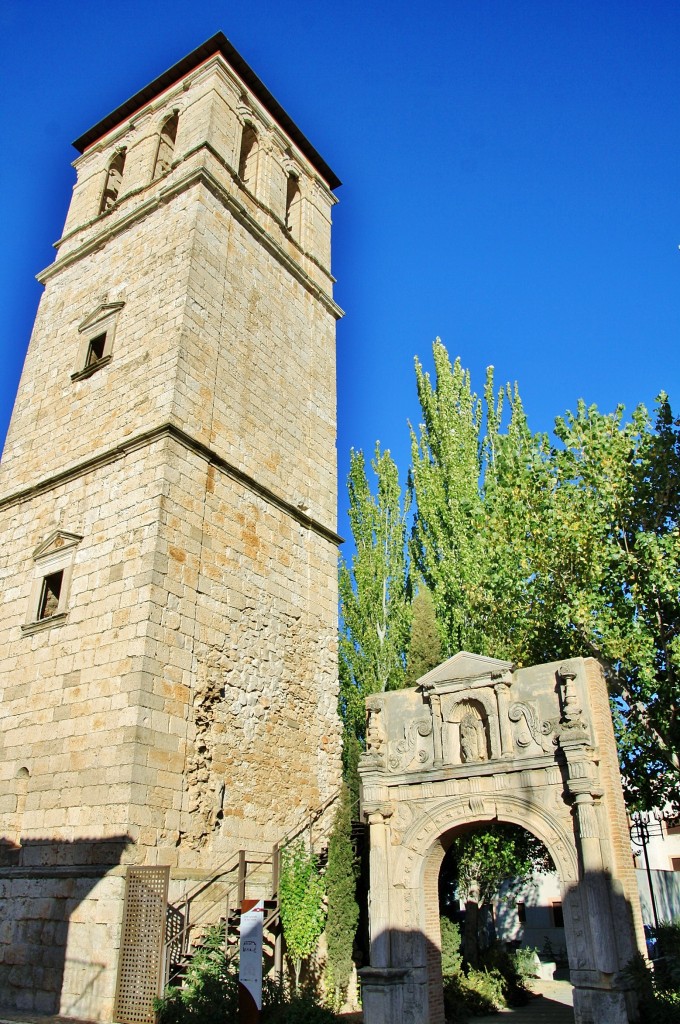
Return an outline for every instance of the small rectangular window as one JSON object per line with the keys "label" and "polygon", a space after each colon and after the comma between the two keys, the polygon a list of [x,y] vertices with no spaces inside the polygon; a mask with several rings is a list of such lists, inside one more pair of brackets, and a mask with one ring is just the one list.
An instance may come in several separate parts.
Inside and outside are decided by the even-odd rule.
{"label": "small rectangular window", "polygon": [[553,926],[557,928],[563,928],[564,924],[563,911],[561,902],[552,902],[552,910]]}
{"label": "small rectangular window", "polygon": [[59,607],[59,601],[62,587],[64,572],[61,570],[46,576],[43,581],[39,609],[38,619],[43,620],[52,617],[57,611]]}
{"label": "small rectangular window", "polygon": [[71,381],[78,381],[88,378],[109,364],[111,360],[118,316],[125,303],[116,302],[112,303],[101,303],[77,326],[80,337],[74,370],[71,374]]}
{"label": "small rectangular window", "polygon": [[69,594],[76,550],[82,539],[81,535],[62,530],[54,530],[33,551],[34,568],[26,610],[26,619],[21,628],[24,635],[29,635],[38,631],[51,629],[66,622],[68,615]]}
{"label": "small rectangular window", "polygon": [[524,901],[519,901],[516,905],[517,911],[518,921],[522,924],[526,923],[526,909]]}
{"label": "small rectangular window", "polygon": [[85,365],[88,367],[92,366],[104,359],[106,339],[106,333],[102,333],[89,341],[87,355]]}
{"label": "small rectangular window", "polygon": [[676,872],[680,872],[680,857],[671,857],[671,867],[672,871]]}

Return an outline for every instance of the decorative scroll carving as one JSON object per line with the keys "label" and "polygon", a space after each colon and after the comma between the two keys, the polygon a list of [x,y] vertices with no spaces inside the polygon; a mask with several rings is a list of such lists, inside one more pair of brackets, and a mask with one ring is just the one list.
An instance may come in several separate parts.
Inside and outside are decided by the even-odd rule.
{"label": "decorative scroll carving", "polygon": [[516,702],[509,707],[508,714],[511,721],[517,723],[524,721],[524,726],[517,729],[515,733],[515,741],[516,745],[523,749],[530,747],[532,743],[541,746],[537,715],[535,710],[530,704]]}
{"label": "decorative scroll carving", "polygon": [[536,710],[532,704],[521,702],[514,702],[508,710],[508,716],[511,721],[519,724],[515,732],[514,741],[521,752],[529,753],[532,746],[537,747],[544,753],[550,752],[554,744],[554,739],[550,738],[556,724],[556,720],[541,722]]}
{"label": "decorative scroll carving", "polygon": [[418,737],[427,737],[433,734],[433,723],[431,717],[412,720],[404,725],[404,739],[395,744],[394,752],[389,757],[389,769],[394,772],[408,770],[415,760],[418,768],[430,761],[431,757],[428,751],[422,747],[418,748]]}

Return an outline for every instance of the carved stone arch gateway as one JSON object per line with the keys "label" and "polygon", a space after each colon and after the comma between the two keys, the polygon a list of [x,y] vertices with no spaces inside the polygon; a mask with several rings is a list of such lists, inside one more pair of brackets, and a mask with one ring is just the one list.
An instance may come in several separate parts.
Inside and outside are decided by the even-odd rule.
{"label": "carved stone arch gateway", "polygon": [[462,652],[423,676],[415,687],[368,698],[367,749],[361,760],[362,811],[370,826],[370,898],[371,966],[362,971],[364,1024],[444,1024],[438,904],[438,875],[445,848],[441,839],[460,826],[496,821],[518,824],[537,836],[550,851],[560,879],[576,1024],[627,1024],[635,1019],[635,999],[619,973],[637,949],[645,950],[641,917],[606,686],[602,669],[594,659],[578,659],[515,670],[511,664]]}

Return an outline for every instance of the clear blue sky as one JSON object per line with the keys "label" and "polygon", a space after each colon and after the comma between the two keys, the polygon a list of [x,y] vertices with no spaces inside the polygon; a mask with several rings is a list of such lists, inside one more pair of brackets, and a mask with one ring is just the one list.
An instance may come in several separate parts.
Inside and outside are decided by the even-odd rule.
{"label": "clear blue sky", "polygon": [[217,30],[223,30],[343,181],[335,213],[334,252],[337,300],[347,313],[338,330],[340,532],[347,534],[345,484],[350,446],[372,450],[376,438],[392,450],[405,477],[408,458],[407,419],[419,420],[412,363],[416,353],[429,365],[432,339],[440,334],[452,356],[459,354],[481,390],[485,365],[494,364],[498,380],[518,379],[532,427],[543,430],[580,396],[608,411],[621,401],[630,409],[665,388],[680,410],[680,233],[680,4],[666,0],[454,0],[415,4],[286,0],[251,2],[124,0],[109,5],[83,0],[4,0],[0,6],[0,124],[3,143],[0,182],[0,366],[0,438],[4,436],[40,292],[33,276],[53,259],[52,242],[60,236],[73,180],[71,140]]}

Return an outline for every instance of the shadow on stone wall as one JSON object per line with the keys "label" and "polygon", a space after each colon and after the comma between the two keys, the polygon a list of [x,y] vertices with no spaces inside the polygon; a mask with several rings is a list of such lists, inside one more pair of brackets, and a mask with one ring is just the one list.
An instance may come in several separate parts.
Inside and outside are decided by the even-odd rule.
{"label": "shadow on stone wall", "polygon": [[[77,1001],[84,1011],[96,1002],[91,996],[99,978],[110,964],[110,930],[120,924],[122,904],[114,917],[109,906],[98,913],[92,894],[110,870],[121,863],[125,850],[133,842],[126,834],[105,839],[79,839],[71,842],[57,839],[32,839],[18,845],[0,837],[0,1005],[8,1009],[51,1014],[60,1013],[67,953],[71,986],[78,986]],[[89,898],[93,904],[85,910],[82,905]],[[76,921],[80,926],[77,936],[72,933]]]}

